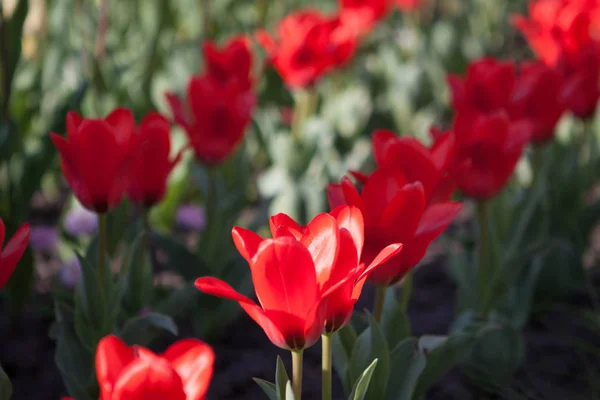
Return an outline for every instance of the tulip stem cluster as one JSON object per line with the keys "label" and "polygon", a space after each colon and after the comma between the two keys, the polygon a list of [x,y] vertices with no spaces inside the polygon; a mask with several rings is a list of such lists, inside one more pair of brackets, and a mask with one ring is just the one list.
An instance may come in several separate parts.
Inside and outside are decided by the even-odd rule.
{"label": "tulip stem cluster", "polygon": [[298,350],[292,350],[292,380],[293,390],[294,396],[296,400],[301,400],[302,384],[302,379],[303,357],[303,349]]}
{"label": "tulip stem cluster", "polygon": [[380,323],[382,317],[384,306],[387,287],[385,286],[377,286],[376,290],[376,294],[375,305],[373,315],[376,322]]}
{"label": "tulip stem cluster", "polygon": [[98,277],[98,281],[101,288],[104,288],[104,283],[106,263],[107,239],[107,213],[100,213],[98,217],[98,223],[99,221],[98,230],[98,271],[97,269]]}
{"label": "tulip stem cluster", "polygon": [[323,334],[322,337],[322,400],[331,400],[332,396],[332,341],[331,334]]}

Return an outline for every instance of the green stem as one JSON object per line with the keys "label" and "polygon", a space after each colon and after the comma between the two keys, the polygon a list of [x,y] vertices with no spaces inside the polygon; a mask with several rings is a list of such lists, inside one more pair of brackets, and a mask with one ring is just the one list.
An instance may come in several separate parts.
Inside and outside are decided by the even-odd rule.
{"label": "green stem", "polygon": [[99,230],[98,253],[98,265],[97,269],[98,277],[98,281],[101,288],[104,288],[104,280],[106,273],[105,269],[106,267],[106,255],[107,247],[106,243],[107,239],[107,213],[99,214]]}
{"label": "green stem", "polygon": [[208,191],[206,195],[206,212],[208,216],[208,222],[207,226],[210,237],[207,248],[202,250],[207,251],[209,258],[209,262],[215,262],[216,250],[219,239],[219,233],[221,232],[220,221],[220,214],[218,204],[218,170],[214,167],[210,167],[208,171],[209,184]]}
{"label": "green stem", "polygon": [[322,337],[322,400],[331,400],[332,396],[332,343],[330,334],[323,334]]}
{"label": "green stem", "polygon": [[298,89],[293,93],[295,102],[293,118],[292,119],[292,136],[295,142],[300,143],[302,140],[304,125],[307,119],[315,113],[318,99],[316,91],[312,88],[308,88],[304,89]]}
{"label": "green stem", "polygon": [[487,315],[488,292],[493,288],[490,287],[492,274],[491,265],[487,262],[488,234],[488,217],[487,202],[483,200],[477,204],[477,212],[479,223],[479,231],[480,235],[479,248],[479,268],[480,288],[481,294],[480,299],[483,315]]}
{"label": "green stem", "polygon": [[376,291],[376,295],[374,311],[374,317],[375,321],[379,323],[381,321],[381,317],[382,317],[385,300],[385,296],[387,288],[386,286],[377,286]]}
{"label": "green stem", "polygon": [[303,356],[303,349],[298,350],[291,350],[292,356],[292,383],[294,395],[296,400],[301,400],[302,384],[302,378]]}
{"label": "green stem", "polygon": [[402,288],[401,301],[400,305],[402,310],[404,314],[406,314],[408,306],[413,289],[413,272],[411,269],[405,276]]}

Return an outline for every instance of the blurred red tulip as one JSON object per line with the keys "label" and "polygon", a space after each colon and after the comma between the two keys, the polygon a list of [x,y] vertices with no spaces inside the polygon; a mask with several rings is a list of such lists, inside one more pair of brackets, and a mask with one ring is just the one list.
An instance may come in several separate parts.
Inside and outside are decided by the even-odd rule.
{"label": "blurred red tulip", "polygon": [[74,112],[67,113],[67,140],[63,137],[54,133],[49,134],[60,154],[61,168],[65,177],[78,200],[87,208],[99,213],[107,212],[119,204],[129,184],[130,171],[136,145],[133,133],[135,126],[133,115],[130,110],[123,108],[117,108],[104,119],[85,119]]}
{"label": "blurred red tulip", "polygon": [[169,121],[163,116],[155,112],[150,112],[142,121],[135,134],[139,148],[132,164],[131,181],[128,190],[128,197],[133,203],[143,207],[151,207],[162,200],[165,193],[168,176],[181,157],[181,153],[173,160],[169,160],[171,146]]}
{"label": "blurred red tulip", "polygon": [[245,87],[245,83],[241,84],[235,79],[229,80],[223,85],[209,75],[195,76],[190,79],[187,92],[187,104],[183,104],[178,96],[167,92],[167,98],[177,124],[184,128],[197,159],[207,165],[217,165],[225,161],[235,150],[242,140],[256,103],[256,95]]}
{"label": "blurred red tulip", "polygon": [[291,87],[305,87],[311,85],[327,72],[346,63],[353,55],[356,49],[356,37],[352,27],[346,26],[339,16],[327,17],[315,10],[309,9],[291,14],[281,21],[274,38],[264,31],[257,32],[257,39],[267,52],[273,65],[287,85]]}
{"label": "blurred red tulip", "polygon": [[341,11],[341,17],[347,25],[363,34],[367,33],[372,30],[375,24],[387,15],[390,9],[390,0],[339,0]]}
{"label": "blurred red tulip", "polygon": [[560,97],[563,89],[563,78],[557,70],[540,62],[527,62],[520,66],[520,73],[510,100],[509,111],[510,117],[515,120],[528,119],[534,124],[531,139],[534,143],[541,143],[553,138],[555,127],[565,110],[564,104]]}
{"label": "blurred red tulip", "polygon": [[361,258],[364,263],[370,263],[381,250],[392,243],[403,243],[403,250],[374,270],[368,278],[377,286],[387,286],[399,281],[420,261],[431,242],[439,236],[450,224],[462,207],[461,203],[441,202],[427,206],[427,199],[423,182],[409,180],[397,166],[378,167],[371,176],[365,178],[363,190],[360,194],[348,178],[343,178],[341,184],[329,184],[327,192],[331,208],[344,204],[356,206],[363,212],[365,227],[365,239],[364,250]]}
{"label": "blurred red tulip", "polygon": [[243,90],[249,90],[252,85],[251,75],[252,61],[252,56],[249,46],[249,38],[241,36],[232,39],[220,49],[211,41],[205,41],[203,48],[204,56],[208,75],[212,77],[223,85],[226,85],[230,80],[235,79]]}
{"label": "blurred red tulip", "polygon": [[357,208],[344,207],[331,214],[319,214],[305,227],[301,227],[287,216],[282,214],[272,217],[270,223],[273,239],[265,239],[250,231],[237,227],[232,232],[237,249],[250,265],[254,287],[260,306],[237,292],[226,283],[215,278],[207,277],[196,280],[196,287],[205,293],[237,301],[242,307],[263,329],[271,341],[280,348],[295,350],[307,348],[316,342],[324,328],[332,332],[347,323],[366,277],[380,264],[399,251],[401,246],[396,244],[386,247],[367,268],[358,263],[363,241],[362,216]]}
{"label": "blurred red tulip", "polygon": [[522,16],[513,16],[513,23],[524,35],[538,57],[548,65],[557,68],[563,76],[565,84],[561,98],[575,115],[584,118],[591,116],[595,111],[600,93],[600,2],[593,0],[532,0],[529,5],[529,19]]}
{"label": "blurred red tulip", "polygon": [[162,355],[157,355],[148,349],[136,346],[130,348],[116,336],[110,335],[102,339],[98,345],[96,353],[96,371],[98,382],[100,386],[101,400],[204,400],[213,374],[214,353],[210,346],[196,339],[183,339],[170,346]]}
{"label": "blurred red tulip", "polygon": [[3,248],[6,231],[2,219],[0,219],[0,288],[2,288],[9,280],[15,269],[17,264],[23,255],[28,245],[31,230],[29,224],[25,223],[20,226]]}
{"label": "blurred red tulip", "polygon": [[[502,189],[509,179],[534,129],[535,124],[532,120],[511,118],[509,112],[517,78],[515,65],[511,62],[501,62],[488,57],[474,62],[469,66],[465,80],[455,76],[449,76],[448,81],[452,91],[452,102],[456,114],[453,128],[456,144],[456,154],[452,169],[456,175],[458,186],[466,194],[480,200],[494,196]],[[526,109],[522,111],[515,108],[512,113],[528,113]],[[528,103],[520,103],[520,107],[528,107]]]}
{"label": "blurred red tulip", "polygon": [[396,169],[401,170],[409,182],[422,182],[427,204],[431,204],[449,200],[454,190],[454,186],[449,176],[450,167],[455,151],[455,143],[454,136],[450,134],[445,134],[436,139],[430,149],[425,146],[417,139],[409,136],[400,137],[389,131],[381,130],[375,132],[372,136],[374,156],[379,167]]}

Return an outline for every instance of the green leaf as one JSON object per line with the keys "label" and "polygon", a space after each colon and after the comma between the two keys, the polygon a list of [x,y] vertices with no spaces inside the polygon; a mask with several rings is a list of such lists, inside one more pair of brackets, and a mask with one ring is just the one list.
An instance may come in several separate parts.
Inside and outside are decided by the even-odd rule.
{"label": "green leaf", "polygon": [[119,336],[129,345],[138,344],[138,345],[147,346],[156,338],[160,335],[166,332],[176,336],[179,333],[177,327],[171,317],[156,313],[150,313],[147,315],[133,318],[126,322],[121,331]]}
{"label": "green leaf", "polygon": [[424,354],[418,350],[416,338],[408,338],[398,344],[391,354],[390,361],[390,370],[395,372],[390,377],[385,398],[388,400],[411,400],[418,378],[425,368],[427,362]]}
{"label": "green leaf", "polygon": [[153,243],[160,249],[166,253],[168,259],[167,264],[176,271],[181,274],[186,281],[193,281],[199,277],[212,275],[211,270],[200,256],[192,253],[181,243],[170,237],[164,236],[154,232],[151,236]]}
{"label": "green leaf", "polygon": [[365,397],[374,371],[377,365],[378,361],[376,358],[365,370],[361,375],[358,381],[354,385],[353,389],[348,399],[351,400],[363,400]]}
{"label": "green leaf", "polygon": [[389,288],[386,292],[383,312],[381,322],[381,328],[387,340],[388,348],[394,348],[403,340],[410,336],[410,321],[405,313],[396,297],[394,288]]}
{"label": "green leaf", "polygon": [[8,376],[2,368],[0,365],[0,400],[10,400],[10,399],[12,395],[12,385]]}
{"label": "green leaf", "polygon": [[352,384],[349,379],[348,368],[354,346],[357,339],[357,334],[352,325],[349,323],[332,335],[332,353],[333,365],[338,374],[341,378],[346,393],[351,392]]}
{"label": "green leaf", "polygon": [[[6,47],[5,54],[7,65],[3,66],[3,73],[5,72],[6,76],[2,77],[4,81],[8,82],[12,87],[13,77],[21,55],[21,49],[23,26],[28,13],[29,1],[19,1],[11,17],[8,21],[2,21],[2,24],[6,24],[4,33],[9,40],[6,40],[4,44]],[[2,105],[8,102],[7,93],[2,93]]]}
{"label": "green leaf", "polygon": [[146,234],[142,233],[130,245],[128,254],[122,265],[120,275],[120,287],[119,291],[123,308],[130,317],[136,315],[146,306],[151,304],[153,289],[153,279],[151,262],[148,248],[145,245]]}
{"label": "green leaf", "polygon": [[277,400],[277,395],[276,388],[275,384],[272,383],[262,379],[256,378],[252,378],[263,390],[270,400]]}
{"label": "green leaf", "polygon": [[371,400],[379,400],[383,398],[385,393],[389,375],[390,355],[385,338],[379,326],[373,318],[371,314],[367,312],[370,326],[361,333],[355,343],[349,367],[349,374],[351,382],[356,382],[360,377],[363,372],[375,359],[379,360],[377,369],[372,378],[372,383],[369,387],[367,394],[366,399]]}
{"label": "green leaf", "polygon": [[77,334],[74,329],[74,310],[67,305],[55,300],[56,328],[57,342],[55,356],[55,361],[69,394],[78,400],[91,400],[99,398],[94,375],[94,358],[95,348],[93,352],[87,349],[80,341]]}
{"label": "green leaf", "polygon": [[427,362],[425,368],[420,375],[414,393],[413,398],[418,399],[425,395],[428,390],[444,375],[453,367],[462,361],[469,352],[473,344],[474,335],[467,333],[457,333],[447,338],[440,336],[424,336],[420,338],[418,345],[421,352],[426,356]]}
{"label": "green leaf", "polygon": [[286,399],[286,387],[290,382],[289,378],[282,360],[278,355],[277,359],[276,370],[276,378],[275,383],[276,389],[277,399]]}
{"label": "green leaf", "polygon": [[282,400],[295,400],[295,396],[293,390],[291,381],[288,381],[285,388],[285,397],[279,398]]}

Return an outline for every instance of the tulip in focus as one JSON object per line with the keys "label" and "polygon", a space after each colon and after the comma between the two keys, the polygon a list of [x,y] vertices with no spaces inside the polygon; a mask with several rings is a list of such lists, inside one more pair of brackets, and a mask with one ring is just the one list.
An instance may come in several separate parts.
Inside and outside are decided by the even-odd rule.
{"label": "tulip in focus", "polygon": [[359,296],[366,277],[382,263],[399,252],[402,245],[395,243],[388,246],[375,256],[368,267],[360,263],[359,259],[363,245],[363,224],[361,212],[355,207],[342,207],[329,214],[319,214],[304,228],[282,213],[271,218],[270,225],[273,239],[265,239],[248,230],[237,227],[232,230],[233,238],[238,251],[249,263],[255,290],[259,304],[240,294],[225,282],[209,277],[199,278],[196,282],[196,287],[205,293],[237,301],[242,307],[263,329],[271,341],[280,348],[296,351],[309,347],[315,343],[325,327],[329,331],[337,330],[348,322],[354,304]]}
{"label": "tulip in focus", "polygon": [[293,88],[300,88],[309,86],[313,84],[326,73],[345,64],[354,55],[356,48],[356,33],[354,28],[345,24],[344,18],[338,16],[328,17],[315,10],[307,9],[289,15],[281,21],[277,29],[277,33],[274,37],[263,31],[258,31],[257,39],[267,52],[273,65],[287,85]]}
{"label": "tulip in focus", "polygon": [[108,335],[99,342],[96,353],[96,372],[102,400],[204,400],[213,374],[214,353],[210,346],[196,339],[187,339],[181,340],[172,345],[162,354],[158,355],[147,349],[139,346],[129,347],[116,336]]}
{"label": "tulip in focus", "polygon": [[25,223],[21,225],[7,243],[3,247],[6,231],[2,219],[0,219],[0,288],[4,287],[9,280],[26,249],[29,242],[30,234],[31,230],[29,224]]}
{"label": "tulip in focus", "polygon": [[74,112],[67,113],[67,139],[55,133],[50,134],[52,140],[60,153],[60,163],[62,171],[74,194],[84,207],[98,213],[105,213],[116,207],[121,201],[129,184],[131,164],[135,155],[136,145],[133,134],[135,126],[133,115],[129,109],[117,108],[104,119],[85,119]]}
{"label": "tulip in focus", "polygon": [[152,111],[143,120],[135,132],[137,142],[142,143],[132,164],[131,179],[127,193],[132,203],[145,208],[149,208],[161,201],[165,194],[169,174],[181,158],[181,152],[171,161],[170,156],[171,147],[170,130],[170,124],[165,117]]}
{"label": "tulip in focus", "polygon": [[599,82],[600,78],[600,3],[592,0],[532,0],[529,4],[529,17],[517,16],[513,17],[513,23],[523,34],[538,57],[548,65],[555,68],[563,75],[564,85],[561,95],[562,101],[566,103],[567,108],[580,118],[587,118],[594,114],[600,94]]}

